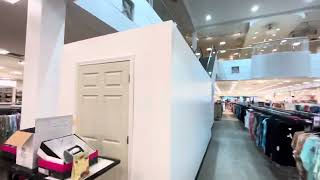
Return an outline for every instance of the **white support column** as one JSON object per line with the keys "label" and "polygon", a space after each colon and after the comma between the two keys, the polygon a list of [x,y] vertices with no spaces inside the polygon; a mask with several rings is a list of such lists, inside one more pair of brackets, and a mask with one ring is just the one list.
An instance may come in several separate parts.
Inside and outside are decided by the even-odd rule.
{"label": "white support column", "polygon": [[27,31],[25,55],[25,65],[23,83],[24,81],[23,90],[22,115],[21,127],[26,128],[33,127],[35,123],[35,119],[41,117],[47,117],[57,115],[58,108],[59,84],[59,77],[60,61],[64,43],[65,22],[66,10],[66,0],[28,0],[28,12]]}
{"label": "white support column", "polygon": [[192,47],[193,51],[196,51],[197,49],[198,39],[197,32],[193,32],[192,35]]}

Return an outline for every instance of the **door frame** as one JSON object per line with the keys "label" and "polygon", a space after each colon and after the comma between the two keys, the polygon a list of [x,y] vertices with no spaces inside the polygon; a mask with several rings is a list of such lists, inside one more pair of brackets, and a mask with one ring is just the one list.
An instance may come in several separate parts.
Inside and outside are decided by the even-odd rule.
{"label": "door frame", "polygon": [[128,113],[129,117],[128,118],[128,134],[129,138],[128,151],[128,180],[131,180],[132,175],[133,161],[132,163],[133,157],[133,148],[134,130],[133,132],[134,124],[134,77],[135,77],[134,73],[135,55],[132,55],[128,56],[123,56],[107,58],[95,60],[91,60],[80,62],[77,63],[76,68],[76,92],[77,90],[76,97],[76,114],[78,117],[79,111],[78,103],[79,97],[78,98],[79,92],[79,88],[78,90],[79,83],[79,79],[78,75],[80,67],[80,66],[87,65],[105,64],[107,63],[122,62],[129,61],[130,66],[129,70],[130,78],[129,87],[128,106],[129,104]]}

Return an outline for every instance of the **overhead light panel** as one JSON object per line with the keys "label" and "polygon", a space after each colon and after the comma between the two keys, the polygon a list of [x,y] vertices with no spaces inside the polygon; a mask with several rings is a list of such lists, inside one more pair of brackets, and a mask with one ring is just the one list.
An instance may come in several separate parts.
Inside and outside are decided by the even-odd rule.
{"label": "overhead light panel", "polygon": [[212,16],[210,14],[206,15],[206,19],[205,17],[206,21],[210,21],[212,18],[213,17]]}
{"label": "overhead light panel", "polygon": [[0,53],[1,55],[5,55],[10,53],[8,50],[4,49],[0,49]]}
{"label": "overhead light panel", "polygon": [[225,45],[226,43],[227,42],[223,41],[219,43],[221,45]]}
{"label": "overhead light panel", "polygon": [[8,3],[14,4],[20,1],[21,0],[3,0],[6,2],[10,2]]}
{"label": "overhead light panel", "polygon": [[269,38],[271,39],[268,39],[268,41],[272,41],[274,39]]}
{"label": "overhead light panel", "polygon": [[289,83],[292,81],[290,80],[285,80],[282,82]]}
{"label": "overhead light panel", "polygon": [[277,34],[272,34],[273,37],[277,36],[275,35]]}
{"label": "overhead light panel", "polygon": [[194,54],[197,56],[200,56],[202,54],[198,52],[199,53]]}
{"label": "overhead light panel", "polygon": [[256,35],[260,33],[258,32],[253,33]]}
{"label": "overhead light panel", "polygon": [[275,30],[280,31],[280,28],[278,28]]}
{"label": "overhead light panel", "polygon": [[224,53],[226,53],[226,50],[220,50],[219,52],[223,54]]}
{"label": "overhead light panel", "polygon": [[205,50],[209,51],[212,51],[212,48],[208,48]]}
{"label": "overhead light panel", "polygon": [[214,38],[210,37],[206,37],[206,40],[212,40]]}
{"label": "overhead light panel", "polygon": [[287,42],[287,40],[282,40],[281,43],[283,43]]}
{"label": "overhead light panel", "polygon": [[319,82],[320,82],[320,79],[316,79],[312,81]]}
{"label": "overhead light panel", "polygon": [[273,49],[272,52],[277,52],[278,50],[277,49]]}
{"label": "overhead light panel", "polygon": [[251,12],[257,12],[259,9],[260,8],[259,5],[253,5],[251,8]]}
{"label": "overhead light panel", "polygon": [[22,75],[23,73],[19,71],[13,71],[12,74],[18,75]]}
{"label": "overhead light panel", "polygon": [[241,33],[239,32],[240,33],[236,33],[231,36],[236,37],[242,36],[241,35]]}
{"label": "overhead light panel", "polygon": [[258,37],[255,36],[253,37],[252,38],[252,39],[256,39]]}
{"label": "overhead light panel", "polygon": [[296,42],[292,44],[294,46],[298,46],[302,43],[300,42]]}

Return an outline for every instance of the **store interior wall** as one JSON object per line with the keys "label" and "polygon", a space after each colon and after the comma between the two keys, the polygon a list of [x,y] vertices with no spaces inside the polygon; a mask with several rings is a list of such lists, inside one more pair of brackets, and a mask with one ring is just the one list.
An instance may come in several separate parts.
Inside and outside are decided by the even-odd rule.
{"label": "store interior wall", "polygon": [[211,128],[213,121],[213,109],[211,89],[211,79],[203,68],[201,64],[192,51],[180,33],[177,28],[173,28],[172,43],[173,41],[172,56],[171,84],[172,94],[171,117],[171,134],[172,138],[171,145],[171,163],[172,161],[171,176],[171,180],[194,180],[202,160],[211,137]]}
{"label": "store interior wall", "polygon": [[76,71],[78,63],[100,61],[123,57],[127,61],[131,56],[134,63],[134,73],[132,77],[134,84],[134,99],[133,136],[132,140],[133,144],[132,156],[131,171],[131,178],[143,180],[156,179],[170,179],[170,158],[170,125],[169,121],[170,117],[170,105],[169,101],[170,93],[169,83],[170,77],[170,72],[169,68],[171,59],[170,52],[171,43],[170,39],[173,23],[171,22],[165,22],[167,23],[147,27],[142,29],[136,29],[117,33],[81,41],[65,45],[61,67],[62,77],[61,83],[60,110],[61,114],[76,114],[77,71]]}
{"label": "store interior wall", "polygon": [[[133,144],[131,170],[131,179],[147,180],[152,179],[160,180],[167,179],[177,179],[175,177],[185,177],[185,179],[194,179],[199,167],[210,137],[210,131],[212,120],[212,113],[210,113],[211,87],[211,80],[181,36],[173,22],[166,22],[160,24],[90,39],[65,45],[61,67],[61,79],[60,114],[77,114],[76,104],[77,80],[76,70],[79,63],[83,63],[107,60],[124,57],[133,57],[134,65],[133,71],[134,93]],[[188,154],[172,157],[185,148],[188,148]],[[185,110],[190,111],[188,118]],[[185,170],[176,172],[177,168]],[[189,103],[182,107],[181,103]],[[162,36],[154,36],[157,34]]]}

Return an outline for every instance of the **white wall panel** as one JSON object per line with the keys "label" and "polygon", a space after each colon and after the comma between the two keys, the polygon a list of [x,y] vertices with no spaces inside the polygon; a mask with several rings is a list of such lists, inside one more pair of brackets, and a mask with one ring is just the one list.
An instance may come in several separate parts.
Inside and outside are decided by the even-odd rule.
{"label": "white wall panel", "polygon": [[171,180],[194,180],[210,139],[211,135],[211,127],[213,120],[213,106],[211,102],[212,97],[211,93],[211,79],[206,72],[176,27],[174,28],[173,33],[172,63],[171,68],[172,75],[171,82],[172,99],[171,100],[171,157]]}

